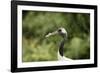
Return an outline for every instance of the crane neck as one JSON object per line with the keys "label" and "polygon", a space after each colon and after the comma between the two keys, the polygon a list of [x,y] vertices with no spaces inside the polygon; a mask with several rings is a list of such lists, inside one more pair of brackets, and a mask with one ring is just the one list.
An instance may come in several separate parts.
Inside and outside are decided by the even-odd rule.
{"label": "crane neck", "polygon": [[63,38],[63,39],[60,44],[59,49],[59,53],[62,57],[64,55],[63,51],[64,53],[64,44],[66,39]]}

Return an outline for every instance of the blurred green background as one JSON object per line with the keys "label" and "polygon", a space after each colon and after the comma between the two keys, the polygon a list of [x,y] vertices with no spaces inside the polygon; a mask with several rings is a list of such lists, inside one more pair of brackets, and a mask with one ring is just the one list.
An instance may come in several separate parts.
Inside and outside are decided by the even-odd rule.
{"label": "blurred green background", "polygon": [[64,27],[67,31],[68,33],[68,37],[66,42],[64,46],[64,56],[65,56],[74,60],[81,59],[89,59],[90,57],[90,14],[86,13],[73,13],[55,12],[37,11],[29,11],[26,10],[22,11],[22,61],[24,62],[41,61],[52,61],[57,60],[57,55],[59,47],[59,44],[62,38],[61,37],[56,35],[54,36],[48,37],[50,38],[45,38],[45,36],[47,33],[52,32],[56,30],[60,27]]}

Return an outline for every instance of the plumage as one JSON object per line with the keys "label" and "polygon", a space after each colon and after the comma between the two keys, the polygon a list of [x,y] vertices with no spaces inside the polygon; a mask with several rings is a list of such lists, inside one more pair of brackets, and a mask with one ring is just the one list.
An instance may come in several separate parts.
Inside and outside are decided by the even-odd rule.
{"label": "plumage", "polygon": [[65,41],[67,40],[67,31],[62,27],[58,29],[58,30],[51,33],[48,33],[46,36],[46,38],[53,35],[58,34],[62,37],[62,39],[59,47],[58,54],[58,60],[59,60],[63,61],[62,60],[66,61],[70,61],[72,60],[68,58],[63,55],[64,49],[63,49]]}

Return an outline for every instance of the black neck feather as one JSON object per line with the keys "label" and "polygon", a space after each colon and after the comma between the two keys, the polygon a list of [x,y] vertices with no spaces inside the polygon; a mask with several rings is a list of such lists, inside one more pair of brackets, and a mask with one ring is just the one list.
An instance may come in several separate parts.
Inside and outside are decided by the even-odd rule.
{"label": "black neck feather", "polygon": [[63,39],[60,44],[59,51],[60,55],[63,56],[64,48],[65,39]]}

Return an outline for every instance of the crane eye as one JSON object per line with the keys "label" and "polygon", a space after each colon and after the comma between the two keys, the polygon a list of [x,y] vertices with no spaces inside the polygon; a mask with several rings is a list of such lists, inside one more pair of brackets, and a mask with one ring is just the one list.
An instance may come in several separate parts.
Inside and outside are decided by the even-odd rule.
{"label": "crane eye", "polygon": [[59,29],[58,32],[61,32],[61,29]]}

